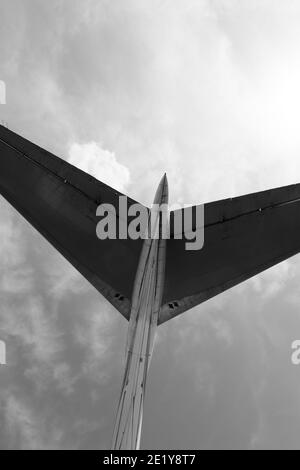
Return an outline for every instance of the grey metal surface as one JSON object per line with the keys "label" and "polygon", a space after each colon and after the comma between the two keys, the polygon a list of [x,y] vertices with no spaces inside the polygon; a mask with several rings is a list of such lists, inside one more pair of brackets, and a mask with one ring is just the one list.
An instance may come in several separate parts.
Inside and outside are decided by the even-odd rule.
{"label": "grey metal surface", "polygon": [[185,239],[178,240],[171,238],[167,243],[166,275],[162,307],[159,318],[160,324],[263,271],[268,268],[298,253],[300,249],[300,185],[297,184],[210,203],[204,205],[204,217],[205,221],[204,246],[200,251],[185,251]]}
{"label": "grey metal surface", "polygon": [[[97,218],[96,213],[97,206],[101,203],[110,203],[118,210],[120,193],[94,178],[4,127],[0,125],[0,192],[65,258],[69,260],[77,270],[129,320],[129,315],[134,279],[142,246],[142,240],[99,240],[96,235]],[[128,206],[136,202],[128,198]]]}
{"label": "grey metal surface", "polygon": [[[112,448],[116,450],[124,450],[139,449],[143,415],[144,398],[148,371],[153,350],[158,316],[160,308],[164,282],[166,240],[162,239],[148,238],[144,242],[138,269],[136,274],[128,332],[126,366],[118,408],[113,438]],[[154,201],[157,204],[168,204],[168,182],[165,174],[158,187]],[[153,209],[153,221],[155,226],[159,227],[161,220],[161,210]]]}

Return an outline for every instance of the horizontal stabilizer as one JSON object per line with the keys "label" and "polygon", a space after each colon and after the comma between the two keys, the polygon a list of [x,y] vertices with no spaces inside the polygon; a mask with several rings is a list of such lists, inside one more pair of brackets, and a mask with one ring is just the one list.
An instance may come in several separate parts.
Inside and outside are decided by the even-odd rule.
{"label": "horizontal stabilizer", "polygon": [[[185,249],[186,238],[175,239],[173,232],[167,243],[166,275],[162,309],[160,313],[159,323],[162,323],[259,273],[284,260],[298,253],[300,249],[300,184],[288,186],[255,193],[239,197],[204,204],[204,245],[201,250],[189,251]],[[175,218],[177,214],[171,213],[171,220]]]}
{"label": "horizontal stabilizer", "polygon": [[[99,240],[96,234],[97,219],[96,210],[100,203],[109,203],[113,205],[118,216],[119,198],[122,194],[96,179],[4,127],[0,125],[0,192],[70,263],[128,319],[130,314],[130,308],[134,279],[142,246],[142,240],[119,239],[115,240],[111,239]],[[137,203],[128,197],[127,202],[128,206]]]}

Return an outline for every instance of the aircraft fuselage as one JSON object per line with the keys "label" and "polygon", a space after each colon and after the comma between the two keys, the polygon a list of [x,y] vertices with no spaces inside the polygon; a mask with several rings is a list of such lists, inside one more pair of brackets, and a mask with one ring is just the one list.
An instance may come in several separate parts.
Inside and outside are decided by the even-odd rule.
{"label": "aircraft fuselage", "polygon": [[135,279],[128,332],[126,352],[126,366],[118,408],[117,417],[114,431],[112,449],[139,449],[140,443],[142,419],[143,415],[143,406],[148,369],[152,355],[158,318],[163,292],[166,249],[166,240],[161,236],[162,212],[162,207],[168,203],[168,185],[166,175],[164,175],[157,189],[152,210],[151,219],[152,229],[157,230],[158,236],[145,238]]}

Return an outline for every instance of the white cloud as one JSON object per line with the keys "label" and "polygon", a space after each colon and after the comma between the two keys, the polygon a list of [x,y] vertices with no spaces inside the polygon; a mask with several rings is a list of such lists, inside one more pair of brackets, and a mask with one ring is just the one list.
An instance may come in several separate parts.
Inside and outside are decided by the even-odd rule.
{"label": "white cloud", "polygon": [[74,322],[73,329],[74,340],[84,351],[85,356],[81,371],[82,375],[98,383],[104,383],[107,371],[106,365],[111,353],[110,349],[112,340],[112,329],[116,319],[109,308],[108,310],[104,301],[94,306],[90,305],[90,311],[87,319],[81,312],[77,319],[77,323]]}
{"label": "white cloud", "polygon": [[19,440],[19,445],[21,449],[36,449],[41,448],[41,437],[40,430],[31,410],[21,401],[14,396],[8,396],[5,406],[5,420],[11,436],[12,442],[16,444]]}
{"label": "white cloud", "polygon": [[62,438],[62,430],[56,426],[48,427],[47,422],[46,415],[37,411],[35,405],[28,399],[22,398],[12,393],[7,394],[7,395],[4,407],[4,425],[7,429],[10,435],[10,448],[18,448],[24,450],[48,449],[59,448],[59,444]]}
{"label": "white cloud", "polygon": [[295,269],[293,265],[289,259],[283,262],[278,264],[256,276],[250,279],[248,284],[241,284],[241,290],[247,289],[247,285],[251,285],[255,291],[259,294],[261,300],[269,300],[276,295],[285,288],[287,283],[290,282],[295,275]]}
{"label": "white cloud", "polygon": [[0,274],[0,291],[4,293],[27,293],[31,291],[33,286],[32,271],[29,267],[24,266],[23,268],[19,268],[8,270],[7,268],[1,276]]}
{"label": "white cloud", "polygon": [[90,285],[80,273],[67,261],[59,254],[52,250],[45,259],[43,265],[43,269],[47,284],[49,294],[52,296],[53,302],[61,300],[64,296],[69,295],[84,293],[90,289]]}
{"label": "white cloud", "polygon": [[101,148],[96,142],[92,142],[81,144],[75,142],[70,145],[68,162],[93,176],[99,180],[107,184],[120,191],[124,191],[130,182],[130,174],[128,168],[118,162],[114,154]]}

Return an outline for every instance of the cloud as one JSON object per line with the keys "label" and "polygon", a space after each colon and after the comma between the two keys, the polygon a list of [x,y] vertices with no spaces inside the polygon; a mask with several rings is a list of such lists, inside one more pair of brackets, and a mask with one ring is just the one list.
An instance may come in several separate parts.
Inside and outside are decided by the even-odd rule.
{"label": "cloud", "polygon": [[[299,90],[300,64],[298,55],[300,7],[298,3],[263,0],[250,2],[230,1],[190,1],[186,4],[179,0],[73,1],[54,0],[50,3],[33,0],[14,0],[1,7],[2,28],[0,34],[1,79],[6,82],[7,104],[1,107],[1,116],[12,129],[120,190],[147,204],[151,202],[155,188],[164,171],[168,172],[171,202],[198,203],[288,184],[299,180]],[[299,372],[288,367],[290,342],[300,332],[297,263],[288,262],[204,304],[161,328],[151,369],[146,405],[143,445],[150,447],[180,448],[184,441],[189,448],[243,447],[275,444],[282,447],[294,444],[299,426]],[[0,430],[1,446],[18,448],[69,447],[108,447],[121,380],[126,324],[85,281],[5,204],[0,205],[0,310],[1,332],[7,338],[9,364],[1,378],[0,395],[11,432]],[[47,420],[49,432],[42,433]]]}
{"label": "cloud", "polygon": [[10,436],[9,448],[18,448],[22,450],[53,449],[51,448],[59,447],[59,443],[62,438],[62,432],[60,428],[55,426],[49,428],[46,417],[43,413],[39,413],[30,399],[25,399],[15,395],[16,394],[11,394],[7,398],[5,405],[4,414],[5,419],[4,424]]}
{"label": "cloud", "polygon": [[115,317],[109,309],[100,306],[104,304],[99,302],[95,305],[90,305],[90,309],[88,321],[83,317],[81,313],[73,327],[73,337],[77,345],[83,348],[84,356],[81,368],[81,374],[89,378],[90,381],[103,384],[106,379],[107,369],[106,365],[112,357],[112,350],[111,345],[113,336],[112,335],[113,328],[115,321]]}
{"label": "cloud", "polygon": [[290,260],[288,260],[273,267],[267,270],[260,275],[253,278],[250,281],[255,291],[260,294],[261,299],[265,300],[277,295],[285,288],[287,283],[291,282],[296,273],[295,267],[293,265]]}
{"label": "cloud", "polygon": [[[62,300],[67,296],[79,295],[80,294],[85,294],[91,290],[90,285],[77,270],[53,249],[49,247],[49,252],[47,249],[46,256],[44,255],[43,260],[39,255],[39,266],[43,271],[48,292],[53,302],[58,302]],[[39,254],[40,256],[40,247],[38,247]],[[45,255],[45,250],[42,251]]]}
{"label": "cloud", "polygon": [[77,167],[105,183],[120,191],[125,191],[130,181],[130,174],[128,168],[118,162],[114,154],[107,150],[103,150],[96,142],[90,142],[85,144],[73,143],[70,145],[68,162]]}
{"label": "cloud", "polygon": [[16,445],[21,449],[35,449],[43,447],[41,440],[40,428],[35,421],[32,411],[23,403],[14,396],[11,396],[7,399],[5,408],[6,422],[11,438],[11,443]]}

